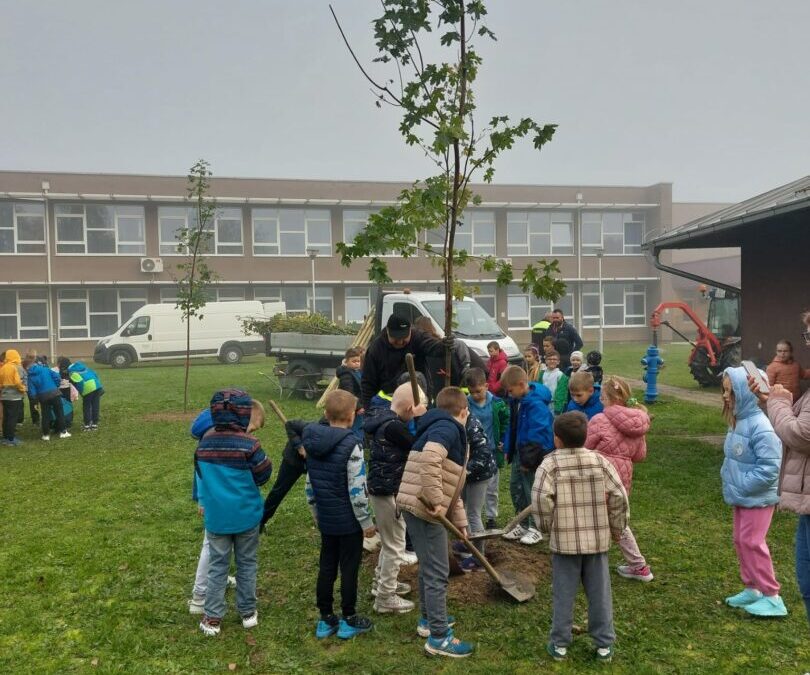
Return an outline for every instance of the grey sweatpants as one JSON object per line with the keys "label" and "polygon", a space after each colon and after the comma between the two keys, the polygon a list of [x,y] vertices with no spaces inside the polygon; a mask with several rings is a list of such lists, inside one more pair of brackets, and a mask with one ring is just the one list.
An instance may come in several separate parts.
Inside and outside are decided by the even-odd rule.
{"label": "grey sweatpants", "polygon": [[449,629],[447,620],[446,597],[449,573],[448,543],[446,531],[442,525],[429,522],[405,511],[403,515],[419,564],[418,568],[419,594],[421,616],[427,620],[432,637],[444,637]]}
{"label": "grey sweatpants", "polygon": [[[485,530],[481,514],[484,507],[488,485],[488,480],[474,482],[466,482],[463,491],[463,499],[469,523],[469,531],[471,535]],[[485,552],[484,540],[480,540],[476,545],[479,551]]]}
{"label": "grey sweatpants", "polygon": [[496,472],[489,480],[486,496],[486,520],[497,520],[499,513],[499,503],[500,473],[498,469]]}
{"label": "grey sweatpants", "polygon": [[612,596],[607,553],[583,555],[567,555],[552,553],[552,588],[553,612],[550,642],[556,646],[567,647],[571,643],[575,600],[581,580],[588,600],[588,630],[597,648],[610,647],[615,640],[612,612]]}

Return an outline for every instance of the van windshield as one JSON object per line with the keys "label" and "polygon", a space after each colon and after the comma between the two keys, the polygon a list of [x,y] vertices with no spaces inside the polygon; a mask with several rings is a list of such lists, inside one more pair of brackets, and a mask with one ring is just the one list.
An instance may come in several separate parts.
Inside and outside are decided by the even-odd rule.
{"label": "van windshield", "polygon": [[[454,333],[460,337],[476,339],[498,339],[504,337],[504,333],[493,318],[489,316],[483,308],[476,302],[472,300],[453,300],[453,306],[455,326]],[[424,306],[439,326],[444,326],[444,300],[432,300],[423,302]]]}

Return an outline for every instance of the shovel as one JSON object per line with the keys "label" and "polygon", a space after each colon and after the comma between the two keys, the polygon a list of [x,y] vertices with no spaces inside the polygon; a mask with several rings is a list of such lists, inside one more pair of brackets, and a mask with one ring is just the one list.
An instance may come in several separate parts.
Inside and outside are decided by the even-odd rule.
{"label": "shovel", "polygon": [[501,529],[488,529],[469,535],[468,538],[471,542],[501,537],[515,529],[521,521],[531,515],[531,506],[528,506],[520,512]]}
{"label": "shovel", "polygon": [[285,415],[276,402],[272,399],[268,399],[268,403],[271,408],[277,416],[282,423],[286,425],[287,421],[288,421]]}
{"label": "shovel", "polygon": [[[485,557],[444,515],[435,516],[443,526],[457,538],[462,541],[471,553],[482,565],[488,573],[508,595],[518,602],[526,602],[535,596],[535,585],[525,577],[509,570],[496,571]],[[427,509],[432,510],[434,506],[420,494],[419,499]]]}

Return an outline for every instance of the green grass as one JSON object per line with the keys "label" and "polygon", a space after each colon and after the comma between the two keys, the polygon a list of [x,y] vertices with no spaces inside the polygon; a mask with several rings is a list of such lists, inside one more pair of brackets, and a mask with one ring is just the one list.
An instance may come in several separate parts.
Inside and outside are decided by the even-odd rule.
{"label": "green grass", "polygon": [[[459,621],[457,634],[477,643],[478,653],[464,662],[433,661],[423,656],[412,615],[377,618],[375,631],[348,644],[318,643],[312,634],[317,614],[313,603],[319,541],[298,486],[285,501],[261,543],[259,585],[260,626],[249,634],[238,625],[232,603],[220,638],[204,638],[186,609],[203,532],[190,496],[192,447],[187,421],[166,416],[181,409],[182,367],[156,366],[123,371],[101,370],[106,392],[102,400],[102,429],[42,444],[28,422],[23,429],[24,447],[0,449],[0,487],[3,495],[0,528],[0,671],[5,673],[76,672],[176,673],[226,671],[233,662],[238,672],[467,673],[579,672],[593,669],[587,636],[576,637],[569,664],[552,665],[542,652],[550,622],[550,585],[541,582],[536,599],[520,607],[503,600],[483,606],[450,606]],[[657,580],[647,586],[613,577],[618,656],[609,672],[628,673],[804,672],[810,663],[807,623],[795,583],[792,541],[796,517],[777,513],[769,540],[790,616],[779,622],[756,621],[723,606],[722,598],[741,588],[731,538],[731,513],[721,500],[719,474],[721,449],[682,436],[723,433],[719,411],[664,399],[656,407],[648,461],[638,467],[631,502],[634,531],[655,572]],[[241,385],[262,399],[273,393],[271,383],[256,372],[270,370],[266,361],[257,359],[239,366],[197,365],[191,371],[192,410],[201,409],[217,386]],[[284,434],[273,419],[258,435],[277,464]],[[283,401],[289,416],[314,417],[312,403]],[[360,610],[370,612],[369,577],[362,569]],[[501,493],[504,519],[512,514],[504,475]],[[584,600],[579,599],[575,622],[587,624]],[[614,549],[611,564],[620,561]]]}
{"label": "green grass", "polygon": [[[640,380],[644,372],[640,361],[646,354],[649,343],[614,343],[610,342],[605,344],[605,351],[602,363],[605,372],[615,374]],[[660,346],[661,356],[664,360],[664,367],[659,374],[658,383],[690,389],[701,389],[692,376],[688,367],[688,357],[692,349],[691,345],[684,343],[668,343]]]}

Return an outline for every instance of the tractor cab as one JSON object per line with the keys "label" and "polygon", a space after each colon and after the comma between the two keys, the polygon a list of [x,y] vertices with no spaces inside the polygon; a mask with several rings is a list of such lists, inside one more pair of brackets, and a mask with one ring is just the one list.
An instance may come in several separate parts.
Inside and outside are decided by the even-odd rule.
{"label": "tractor cab", "polygon": [[712,289],[709,293],[709,304],[707,322],[708,329],[722,342],[732,337],[740,337],[740,296],[721,289]]}

